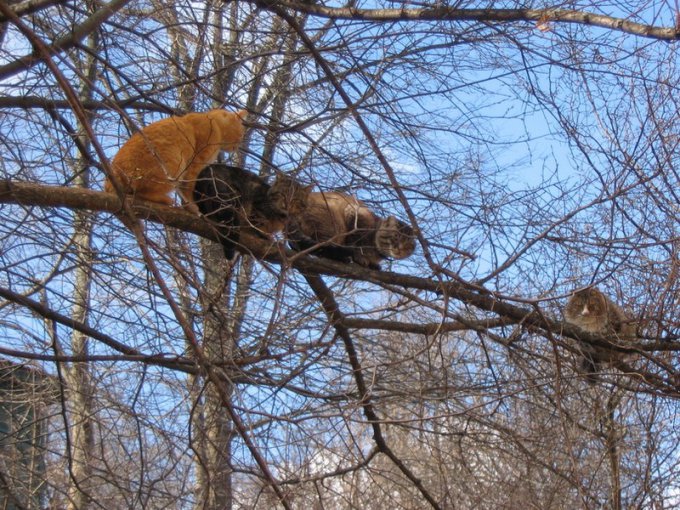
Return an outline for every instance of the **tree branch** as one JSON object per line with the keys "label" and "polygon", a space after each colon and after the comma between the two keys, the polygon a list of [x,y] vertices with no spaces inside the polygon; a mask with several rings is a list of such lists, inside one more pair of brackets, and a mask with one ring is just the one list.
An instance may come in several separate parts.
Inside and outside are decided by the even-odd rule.
{"label": "tree branch", "polygon": [[[37,12],[40,10],[45,9],[49,7],[68,3],[69,0],[27,0],[11,6],[11,7],[16,16],[20,17]],[[7,17],[1,14],[0,15],[0,23],[8,21]]]}
{"label": "tree branch", "polygon": [[336,332],[343,341],[356,384],[359,397],[359,403],[362,407],[367,421],[373,430],[373,438],[379,451],[385,454],[397,467],[416,487],[434,509],[440,508],[438,503],[424,486],[421,481],[392,450],[385,440],[382,432],[381,421],[375,412],[370,393],[364,379],[361,364],[354,343],[347,327],[344,323],[344,315],[341,311],[332,293],[325,284],[319,275],[303,271],[303,275],[319,300]]}
{"label": "tree branch", "polygon": [[[83,108],[89,111],[93,111],[97,110],[108,111],[115,108],[122,109],[128,108],[150,112],[166,113],[173,113],[171,109],[152,102],[142,101],[135,99],[127,99],[115,101],[108,99],[106,101],[88,100],[81,101]],[[72,110],[71,104],[65,100],[58,100],[35,96],[0,96],[0,108],[12,108],[27,109],[36,108],[48,110],[57,109]]]}
{"label": "tree branch", "polygon": [[[242,231],[238,248],[241,252],[275,263],[287,263],[301,272],[323,274],[381,285],[396,285],[422,290],[449,297],[495,315],[506,323],[522,324],[543,335],[567,336],[592,345],[628,354],[657,351],[680,351],[680,343],[669,341],[646,343],[637,343],[633,346],[614,345],[605,337],[588,333],[576,327],[545,316],[539,309],[534,310],[515,305],[485,289],[462,281],[445,280],[437,281],[432,279],[391,272],[370,270],[355,264],[346,264],[327,259],[300,255]],[[116,195],[79,188],[50,186],[10,181],[0,181],[0,203],[11,203],[29,206],[63,207],[108,212],[114,214],[121,212],[122,204]],[[219,235],[210,223],[183,209],[146,202],[130,201],[129,205],[137,217],[180,229],[219,242]],[[657,375],[637,370],[645,380],[667,393],[678,394],[677,374],[671,372],[670,379],[663,379]]]}
{"label": "tree branch", "polygon": [[267,8],[288,8],[323,18],[383,22],[407,21],[411,22],[426,21],[474,21],[508,23],[513,22],[567,23],[598,27],[644,37],[662,40],[679,40],[680,32],[677,27],[658,27],[630,21],[622,18],[582,11],[550,8],[542,9],[463,9],[447,6],[437,6],[428,8],[398,9],[365,9],[353,7],[334,8],[310,2],[298,2],[266,0],[258,0],[257,3]]}
{"label": "tree branch", "polygon": [[[89,17],[69,31],[67,35],[55,40],[48,48],[50,54],[56,54],[74,46],[88,35],[95,30],[109,18],[126,5],[131,0],[113,0],[108,4],[104,5]],[[43,60],[43,54],[42,56],[36,47],[33,53],[19,58],[16,60],[0,67],[0,76],[6,78],[32,67]],[[0,0],[1,14],[4,18],[13,22],[16,15],[5,3],[4,1]]]}
{"label": "tree branch", "polygon": [[457,331],[465,331],[483,329],[490,329],[514,323],[504,319],[493,319],[467,322],[421,323],[418,324],[389,320],[364,319],[360,318],[345,318],[344,323],[348,328],[355,329],[376,329],[386,331],[394,331],[426,335],[432,335]]}

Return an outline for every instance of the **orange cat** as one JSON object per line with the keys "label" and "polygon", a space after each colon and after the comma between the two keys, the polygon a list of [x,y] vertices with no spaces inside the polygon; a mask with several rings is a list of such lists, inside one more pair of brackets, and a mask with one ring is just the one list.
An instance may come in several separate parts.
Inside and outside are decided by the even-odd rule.
{"label": "orange cat", "polygon": [[[235,151],[242,140],[245,131],[242,121],[248,112],[240,111],[235,113],[220,109],[216,109],[201,113],[192,113],[182,116],[174,116],[149,124],[130,138],[120,149],[112,161],[112,168],[115,176],[124,187],[127,193],[133,194],[138,198],[171,206],[174,200],[169,196],[176,187],[186,202],[191,202],[194,184],[197,176],[204,167],[215,162],[220,150]],[[114,192],[115,188],[107,177],[104,188],[108,192]]]}

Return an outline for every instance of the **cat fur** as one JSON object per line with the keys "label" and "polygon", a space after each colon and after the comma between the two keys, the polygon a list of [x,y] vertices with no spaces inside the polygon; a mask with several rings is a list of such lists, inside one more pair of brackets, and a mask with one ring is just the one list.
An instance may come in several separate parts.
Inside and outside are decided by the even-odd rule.
{"label": "cat fur", "polygon": [[387,258],[402,259],[411,255],[415,249],[415,242],[412,228],[394,217],[380,218],[363,203],[354,197],[340,192],[318,192],[310,194],[307,207],[303,213],[293,217],[288,227],[289,241],[292,248],[296,250],[311,250],[314,255],[344,262],[353,262],[372,269],[380,269],[380,262]]}
{"label": "cat fur", "polygon": [[[636,325],[630,321],[621,308],[607,296],[594,286],[574,293],[570,298],[564,310],[565,321],[590,333],[606,336],[614,344],[630,345],[636,337]],[[582,355],[581,368],[586,374],[591,382],[597,380],[597,374],[603,364],[609,364],[625,359],[626,354],[618,351],[580,342]]]}
{"label": "cat fur", "polygon": [[[216,109],[205,112],[188,114],[181,116],[172,116],[147,125],[125,142],[112,161],[113,174],[126,192],[133,195],[137,198],[171,206],[173,201],[170,195],[176,188],[187,203],[191,201],[194,182],[201,170],[215,161],[220,151],[236,151],[243,138],[245,130],[242,122],[246,115],[247,111],[231,112],[221,109]],[[104,188],[108,192],[114,192],[113,183],[107,177]]]}
{"label": "cat fur", "polygon": [[193,201],[203,215],[218,227],[226,259],[232,259],[235,253],[235,246],[239,241],[241,229],[246,228],[253,234],[271,240],[271,235],[284,229],[289,215],[298,214],[306,208],[311,186],[303,186],[292,177],[279,173],[271,185],[254,173],[238,167],[220,164],[213,164],[203,169],[197,177],[193,193]]}

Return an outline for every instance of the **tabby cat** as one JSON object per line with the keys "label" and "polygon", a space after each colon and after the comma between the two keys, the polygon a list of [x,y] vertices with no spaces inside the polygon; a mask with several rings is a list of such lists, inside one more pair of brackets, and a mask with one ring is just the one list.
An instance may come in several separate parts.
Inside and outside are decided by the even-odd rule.
{"label": "tabby cat", "polygon": [[[126,192],[133,194],[138,198],[172,206],[173,201],[170,195],[176,187],[186,202],[191,202],[193,186],[196,177],[203,168],[215,161],[221,150],[236,151],[243,137],[245,131],[242,121],[248,112],[240,111],[235,113],[220,109],[199,113],[192,113],[182,116],[172,116],[150,124],[134,134],[119,150],[112,160],[112,172]],[[107,177],[104,188],[108,192],[114,192],[113,184]]]}
{"label": "tabby cat", "polygon": [[283,230],[289,215],[300,214],[306,207],[311,186],[303,186],[294,179],[280,172],[271,186],[264,179],[253,173],[241,168],[220,164],[214,164],[203,169],[197,177],[193,194],[194,202],[202,214],[219,227],[224,252],[227,259],[232,259],[235,252],[234,246],[239,242],[240,228],[248,228],[250,232],[270,240],[272,234]]}
{"label": "tabby cat", "polygon": [[[569,300],[564,311],[564,316],[567,323],[574,325],[588,332],[607,336],[613,344],[631,344],[636,336],[636,326],[627,317],[620,307],[595,287],[575,292]],[[581,368],[587,375],[591,382],[597,379],[597,374],[601,365],[623,360],[627,354],[602,347],[589,344],[581,343],[582,356]]]}
{"label": "tabby cat", "polygon": [[392,216],[380,218],[362,202],[351,196],[338,192],[318,192],[310,194],[307,207],[302,214],[292,217],[288,227],[289,241],[293,249],[300,250],[311,249],[315,255],[345,262],[353,262],[372,269],[380,269],[380,262],[386,258],[403,259],[411,255],[415,249],[414,229]]}

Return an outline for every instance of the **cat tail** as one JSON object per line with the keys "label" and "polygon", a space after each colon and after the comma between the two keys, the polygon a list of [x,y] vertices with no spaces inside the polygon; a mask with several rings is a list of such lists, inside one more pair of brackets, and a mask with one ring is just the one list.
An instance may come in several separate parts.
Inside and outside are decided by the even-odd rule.
{"label": "cat tail", "polygon": [[222,246],[224,255],[226,260],[230,261],[234,259],[236,254],[235,247],[239,239],[239,229],[237,225],[226,226],[224,220],[224,214],[219,219],[211,215],[201,208],[200,203],[197,203],[199,209],[203,215],[216,229],[219,237],[219,241]]}
{"label": "cat tail", "polygon": [[235,244],[227,237],[222,237],[221,242],[223,249],[224,256],[227,261],[233,261],[236,253],[235,248]]}
{"label": "cat tail", "polygon": [[590,384],[596,384],[599,380],[599,362],[595,360],[591,357],[584,354],[581,359],[580,368],[581,373],[585,374],[587,382]]}
{"label": "cat tail", "polygon": [[232,260],[235,255],[235,247],[239,240],[240,221],[233,201],[228,196],[224,195],[223,184],[220,177],[213,168],[207,167],[198,177],[195,184],[193,195],[194,202],[203,216],[216,227],[226,260]]}
{"label": "cat tail", "polygon": [[226,229],[217,224],[220,243],[222,245],[224,256],[227,261],[232,261],[235,257],[236,253],[235,246],[236,244],[234,238],[235,235],[232,229]]}

